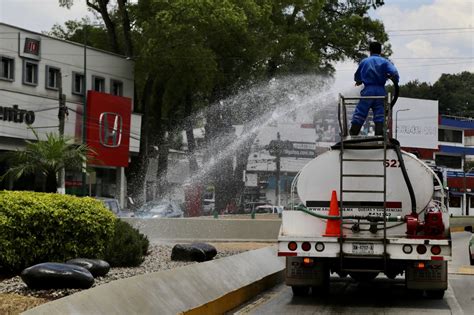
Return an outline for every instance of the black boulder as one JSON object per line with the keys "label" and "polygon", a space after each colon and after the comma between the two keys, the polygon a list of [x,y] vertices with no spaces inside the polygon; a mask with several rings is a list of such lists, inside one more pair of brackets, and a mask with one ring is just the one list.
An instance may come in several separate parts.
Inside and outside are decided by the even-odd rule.
{"label": "black boulder", "polygon": [[98,259],[76,258],[77,259],[72,259],[67,261],[66,263],[75,265],[83,267],[87,269],[92,274],[94,278],[99,277],[105,276],[109,271],[110,267],[109,263],[103,260]]}
{"label": "black boulder", "polygon": [[188,261],[193,261],[202,262],[210,260],[217,254],[217,252],[214,246],[204,243],[194,243],[192,244],[178,244],[173,247],[171,255],[171,260]]}
{"label": "black boulder", "polygon": [[27,285],[31,289],[51,289],[74,288],[86,289],[91,287],[94,283],[94,279],[91,273],[85,268],[76,265],[48,262],[35,265],[24,269],[21,274],[21,278]]}

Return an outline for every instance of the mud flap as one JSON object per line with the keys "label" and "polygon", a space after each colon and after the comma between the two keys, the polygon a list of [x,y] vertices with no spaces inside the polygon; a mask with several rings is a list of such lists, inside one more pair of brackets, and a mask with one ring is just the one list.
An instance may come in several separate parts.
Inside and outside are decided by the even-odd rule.
{"label": "mud flap", "polygon": [[329,271],[326,264],[323,260],[319,259],[314,259],[312,264],[303,264],[303,257],[286,257],[286,270],[285,281],[287,285],[292,286],[316,286],[316,287],[325,285],[328,279]]}
{"label": "mud flap", "polygon": [[[448,286],[448,278],[447,274],[448,272],[447,261],[422,261],[418,262],[411,263],[407,266],[406,273],[406,283],[407,289],[422,290],[446,290]],[[425,264],[424,268],[418,268],[418,263],[423,263]]]}

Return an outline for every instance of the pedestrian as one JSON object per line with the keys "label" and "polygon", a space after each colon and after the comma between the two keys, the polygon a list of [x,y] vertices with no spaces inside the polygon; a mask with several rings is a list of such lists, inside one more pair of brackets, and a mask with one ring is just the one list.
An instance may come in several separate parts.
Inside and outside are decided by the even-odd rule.
{"label": "pedestrian", "polygon": [[[385,85],[387,79],[390,78],[398,84],[399,79],[399,75],[397,70],[393,64],[385,58],[380,56],[382,48],[381,44],[377,42],[371,42],[369,46],[370,56],[362,60],[354,76],[356,87],[364,83],[364,87],[359,95],[364,96],[386,96]],[[351,122],[350,135],[358,135],[368,115],[369,109],[372,109],[375,126],[375,135],[382,135],[383,131],[384,113],[384,99],[361,99],[355,109]]]}

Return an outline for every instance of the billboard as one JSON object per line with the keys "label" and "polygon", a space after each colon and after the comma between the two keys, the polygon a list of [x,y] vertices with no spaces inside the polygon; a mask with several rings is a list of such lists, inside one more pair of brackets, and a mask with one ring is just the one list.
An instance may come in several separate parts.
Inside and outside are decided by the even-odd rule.
{"label": "billboard", "polygon": [[272,156],[278,156],[278,152],[281,157],[311,158],[315,158],[316,145],[315,143],[307,142],[301,142],[291,141],[271,140],[267,148]]}
{"label": "billboard", "polygon": [[392,110],[392,121],[393,135],[400,143],[402,147],[408,147],[432,149],[438,149],[438,101],[418,99],[400,97]]}
{"label": "billboard", "polygon": [[92,91],[88,91],[87,98],[87,114],[86,119],[87,123],[86,134],[87,144],[97,153],[93,156],[97,161],[90,164],[100,165],[124,167],[128,166],[130,135],[131,111],[132,106],[130,98],[123,97]]}

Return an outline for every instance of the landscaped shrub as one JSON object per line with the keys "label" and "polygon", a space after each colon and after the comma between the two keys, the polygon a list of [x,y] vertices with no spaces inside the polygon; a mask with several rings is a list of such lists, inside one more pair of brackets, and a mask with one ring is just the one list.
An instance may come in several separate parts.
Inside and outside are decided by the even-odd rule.
{"label": "landscaped shrub", "polygon": [[143,262],[144,258],[148,251],[149,241],[147,237],[134,228],[128,223],[117,219],[115,223],[115,230],[113,238],[106,248],[104,258],[112,267],[131,267],[140,265]]}
{"label": "landscaped shrub", "polygon": [[80,257],[89,258],[102,258],[106,245],[113,236],[115,217],[100,201],[86,197],[82,198],[69,195],[52,194],[20,191],[0,191],[0,268],[9,271],[17,271],[34,264],[48,261],[53,262],[63,262],[69,259]]}

